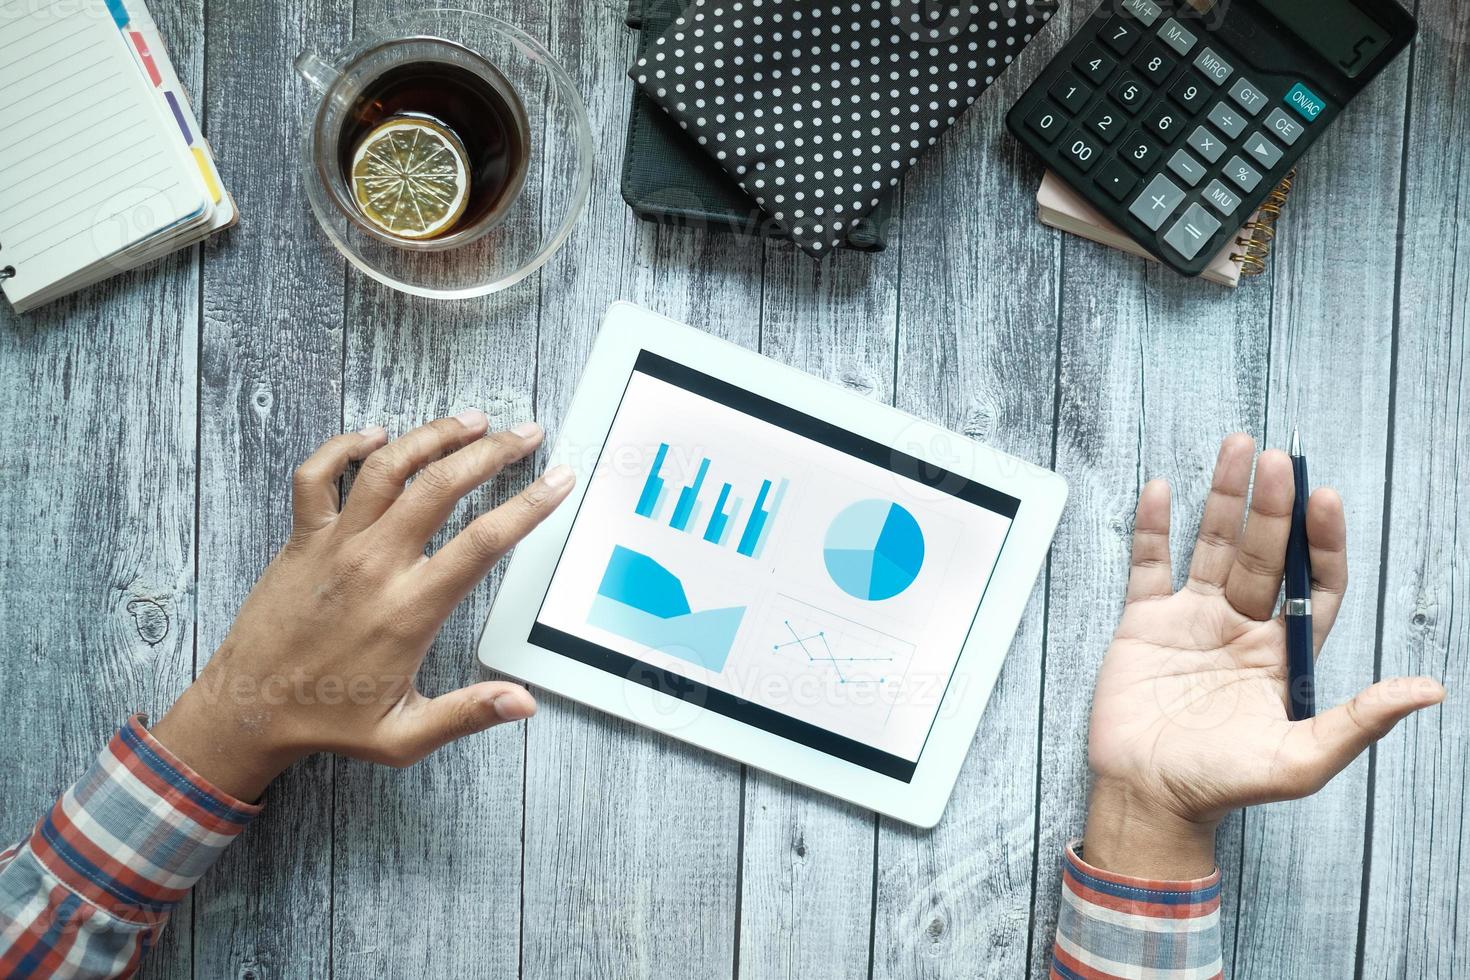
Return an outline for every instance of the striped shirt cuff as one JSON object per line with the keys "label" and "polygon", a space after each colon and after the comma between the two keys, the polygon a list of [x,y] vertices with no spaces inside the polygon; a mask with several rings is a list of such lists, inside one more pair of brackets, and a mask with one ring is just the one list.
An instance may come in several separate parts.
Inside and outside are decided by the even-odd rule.
{"label": "striped shirt cuff", "polygon": [[37,860],[64,885],[84,901],[124,920],[143,923],[161,922],[261,808],[225,795],[177,758],[146,731],[144,716],[134,716],[121,728],[79,781],[70,787],[35,828],[28,843]]}
{"label": "striped shirt cuff", "polygon": [[1152,980],[1214,980],[1223,976],[1219,919],[1221,877],[1218,869],[1209,877],[1188,881],[1161,881],[1118,875],[1090,866],[1081,857],[1081,840],[1069,842],[1063,864],[1061,899],[1051,976],[1063,980],[1103,980],[1146,977]]}

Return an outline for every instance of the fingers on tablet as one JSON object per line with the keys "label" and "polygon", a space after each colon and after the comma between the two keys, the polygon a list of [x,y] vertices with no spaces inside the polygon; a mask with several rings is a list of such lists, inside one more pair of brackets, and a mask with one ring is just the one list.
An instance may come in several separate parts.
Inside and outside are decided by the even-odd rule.
{"label": "fingers on tablet", "polygon": [[342,511],[340,524],[347,531],[359,531],[375,523],[404,491],[405,483],[428,464],[482,437],[489,425],[486,416],[480,410],[468,410],[455,417],[441,418],[412,430],[371,453],[363,464]]}
{"label": "fingers on tablet", "polygon": [[399,538],[416,550],[421,550],[448,518],[462,497],[491,479],[507,467],[532,454],[542,444],[543,432],[538,424],[526,423],[513,429],[493,433],[428,464],[415,476],[408,488],[397,501],[393,502],[379,522],[387,534]]}
{"label": "fingers on tablet", "polygon": [[358,432],[346,433],[328,440],[298,466],[293,475],[293,515],[294,531],[301,532],[320,528],[337,516],[339,505],[338,481],[351,462],[363,460],[387,441],[386,431],[380,426],[371,426]]}
{"label": "fingers on tablet", "polygon": [[423,569],[424,586],[430,599],[451,609],[487,574],[493,566],[562,502],[574,486],[575,476],[569,467],[558,464],[509,500],[477,518],[428,560]]}

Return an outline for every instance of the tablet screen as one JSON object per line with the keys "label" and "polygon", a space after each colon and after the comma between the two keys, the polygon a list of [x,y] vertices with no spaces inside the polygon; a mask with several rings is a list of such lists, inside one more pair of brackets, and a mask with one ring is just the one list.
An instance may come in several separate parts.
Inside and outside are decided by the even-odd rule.
{"label": "tablet screen", "polygon": [[532,643],[894,778],[910,781],[947,689],[960,682],[955,667],[1019,505],[1016,498],[645,350],[635,364],[528,640]]}

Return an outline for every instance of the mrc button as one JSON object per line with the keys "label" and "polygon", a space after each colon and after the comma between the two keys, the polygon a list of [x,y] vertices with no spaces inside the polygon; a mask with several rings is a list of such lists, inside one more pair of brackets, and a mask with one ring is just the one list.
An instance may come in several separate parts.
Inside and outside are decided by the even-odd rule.
{"label": "mrc button", "polygon": [[1283,100],[1308,122],[1314,121],[1325,107],[1325,101],[1302,83],[1298,82],[1288,91]]}

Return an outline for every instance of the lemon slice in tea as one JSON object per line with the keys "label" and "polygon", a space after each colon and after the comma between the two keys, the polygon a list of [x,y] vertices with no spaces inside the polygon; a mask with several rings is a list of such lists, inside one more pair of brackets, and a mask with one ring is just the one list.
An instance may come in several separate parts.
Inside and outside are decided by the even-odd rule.
{"label": "lemon slice in tea", "polygon": [[465,211],[470,184],[466,151],[458,138],[442,125],[426,118],[399,116],[384,121],[365,136],[354,153],[351,172],[353,192],[359,209],[371,223],[392,236],[414,240],[430,239],[450,228]]}

